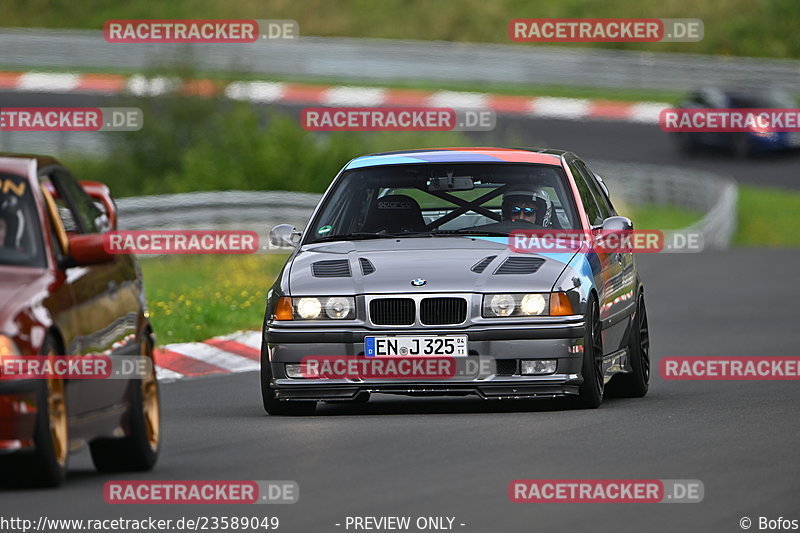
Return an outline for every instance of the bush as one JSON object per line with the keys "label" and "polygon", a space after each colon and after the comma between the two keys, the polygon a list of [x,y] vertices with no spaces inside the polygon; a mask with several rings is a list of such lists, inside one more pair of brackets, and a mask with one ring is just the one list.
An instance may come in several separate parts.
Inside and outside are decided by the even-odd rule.
{"label": "bush", "polygon": [[100,160],[77,156],[65,159],[79,178],[99,180],[108,184],[116,196],[175,193],[202,190],[283,190],[323,192],[341,167],[352,158],[366,153],[411,148],[467,145],[467,141],[461,134],[450,132],[349,132],[321,133],[304,131],[291,116],[243,103],[225,100],[174,96],[160,99],[148,99],[128,104],[144,109],[145,125],[139,132],[109,133],[112,156]]}

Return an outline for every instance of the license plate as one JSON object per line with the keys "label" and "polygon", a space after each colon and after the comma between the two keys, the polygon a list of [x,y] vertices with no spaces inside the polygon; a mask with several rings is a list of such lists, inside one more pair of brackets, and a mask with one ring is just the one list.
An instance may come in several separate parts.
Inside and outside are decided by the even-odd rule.
{"label": "license plate", "polygon": [[467,357],[467,336],[461,335],[459,336],[405,336],[383,337],[364,337],[365,357],[418,356],[444,356]]}

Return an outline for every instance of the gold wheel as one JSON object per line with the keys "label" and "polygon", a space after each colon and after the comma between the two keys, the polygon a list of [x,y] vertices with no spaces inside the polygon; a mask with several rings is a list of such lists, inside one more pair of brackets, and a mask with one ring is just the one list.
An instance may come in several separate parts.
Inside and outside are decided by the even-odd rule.
{"label": "gold wheel", "polygon": [[154,451],[158,450],[160,439],[160,403],[159,392],[152,347],[149,340],[143,341],[143,354],[147,356],[151,362],[151,366],[150,371],[146,377],[141,380],[142,394],[145,424],[147,437],[150,448]]}
{"label": "gold wheel", "polygon": [[48,379],[47,382],[49,426],[52,442],[54,457],[58,464],[63,467],[66,463],[68,452],[68,424],[66,408],[64,381],[60,379]]}

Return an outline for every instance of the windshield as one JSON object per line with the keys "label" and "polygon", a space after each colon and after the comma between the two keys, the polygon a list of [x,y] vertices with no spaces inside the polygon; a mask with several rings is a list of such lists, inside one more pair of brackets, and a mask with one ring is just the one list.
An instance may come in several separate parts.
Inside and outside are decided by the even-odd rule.
{"label": "windshield", "polygon": [[796,102],[788,93],[778,90],[772,90],[760,93],[731,95],[731,101],[734,107],[739,108],[796,108]]}
{"label": "windshield", "polygon": [[0,265],[33,266],[44,267],[45,263],[36,207],[30,188],[29,181],[19,176],[0,174]]}
{"label": "windshield", "polygon": [[551,165],[509,164],[418,164],[370,167],[346,172],[327,196],[321,209],[309,225],[306,243],[388,237],[420,237],[450,235],[490,235],[507,236],[512,231],[522,229],[576,229],[580,227],[566,179],[560,167]]}

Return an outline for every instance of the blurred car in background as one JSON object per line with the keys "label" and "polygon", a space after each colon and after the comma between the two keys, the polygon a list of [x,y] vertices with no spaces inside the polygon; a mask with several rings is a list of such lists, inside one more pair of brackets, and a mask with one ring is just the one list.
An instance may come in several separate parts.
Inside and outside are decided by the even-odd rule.
{"label": "blurred car in background", "polygon": [[[725,150],[738,157],[745,157],[755,154],[790,150],[800,148],[800,132],[780,132],[760,131],[754,130],[745,133],[731,132],[675,132],[677,143],[683,153],[692,154],[704,149],[720,149]],[[797,102],[788,92],[778,89],[723,89],[715,87],[706,87],[691,93],[679,107],[685,109],[797,109]]]}
{"label": "blurred car in background", "polygon": [[[152,358],[154,338],[147,316],[141,275],[134,256],[108,254],[103,245],[103,234],[116,226],[116,208],[107,187],[99,182],[78,182],[54,158],[0,154],[0,360],[7,356],[60,355],[145,355]],[[12,485],[56,486],[65,478],[69,454],[88,444],[94,464],[101,471],[149,470],[155,464],[160,448],[160,402],[154,368],[151,364],[149,375],[141,379],[19,379],[6,376],[0,382],[0,482]]]}

